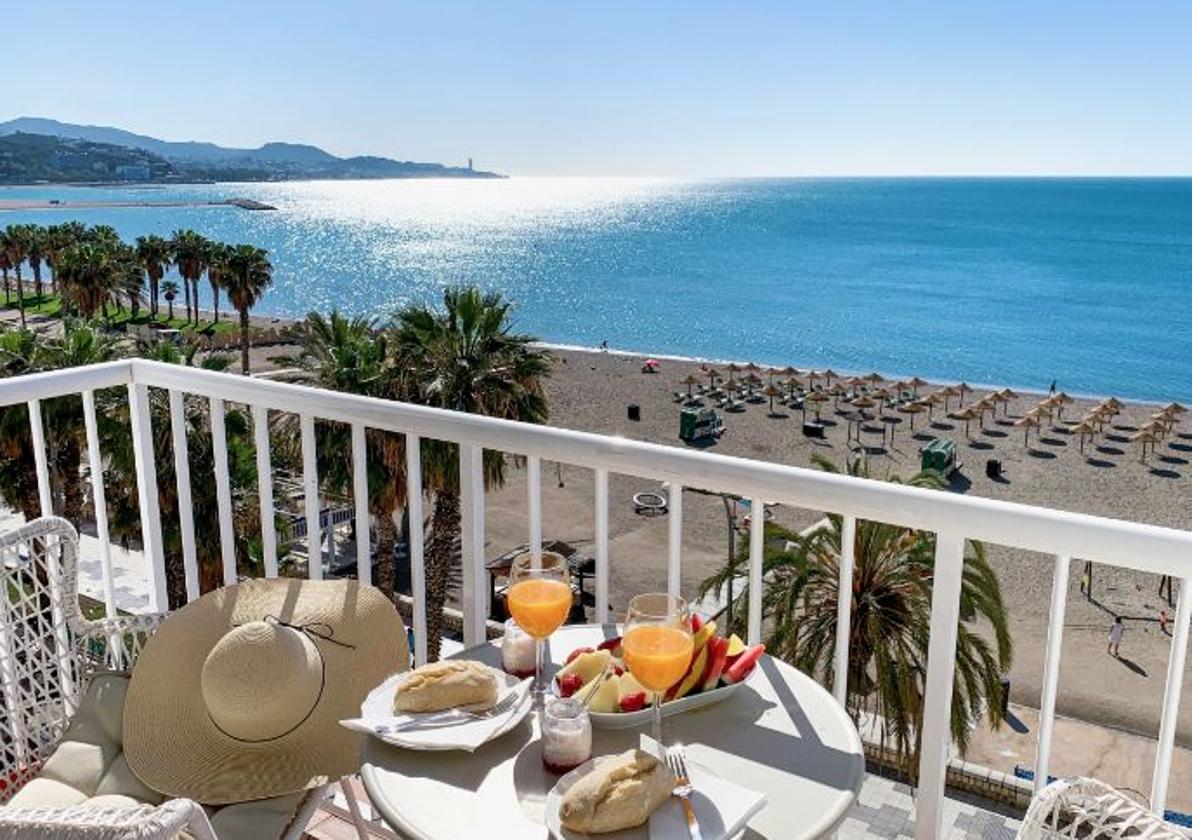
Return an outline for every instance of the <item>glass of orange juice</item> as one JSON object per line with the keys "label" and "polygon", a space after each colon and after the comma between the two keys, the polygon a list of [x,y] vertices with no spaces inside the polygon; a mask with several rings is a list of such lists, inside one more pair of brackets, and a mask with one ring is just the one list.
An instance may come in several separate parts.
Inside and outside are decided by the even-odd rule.
{"label": "glass of orange juice", "polygon": [[664,693],[683,679],[690,665],[693,651],[690,607],[683,598],[662,593],[636,595],[629,603],[622,641],[624,661],[636,680],[653,693],[653,738],[662,744],[662,725],[661,704]]}
{"label": "glass of orange juice", "polygon": [[565,622],[572,605],[572,594],[569,571],[565,558],[553,552],[542,552],[536,556],[530,551],[515,558],[511,566],[506,597],[509,612],[523,631],[535,640],[535,672],[533,690],[536,705],[541,706],[546,689],[543,671],[544,644],[546,639]]}

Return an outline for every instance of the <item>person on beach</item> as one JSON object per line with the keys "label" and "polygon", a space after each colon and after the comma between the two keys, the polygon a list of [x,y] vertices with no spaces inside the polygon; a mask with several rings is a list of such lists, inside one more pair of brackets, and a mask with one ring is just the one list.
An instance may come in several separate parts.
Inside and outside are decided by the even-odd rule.
{"label": "person on beach", "polygon": [[1107,652],[1116,658],[1120,658],[1119,652],[1120,644],[1124,634],[1124,624],[1121,616],[1115,616],[1115,620],[1109,632],[1109,640]]}
{"label": "person on beach", "polygon": [[1056,392],[1057,388],[1057,380],[1052,380],[1049,390],[1049,395],[1054,396]]}

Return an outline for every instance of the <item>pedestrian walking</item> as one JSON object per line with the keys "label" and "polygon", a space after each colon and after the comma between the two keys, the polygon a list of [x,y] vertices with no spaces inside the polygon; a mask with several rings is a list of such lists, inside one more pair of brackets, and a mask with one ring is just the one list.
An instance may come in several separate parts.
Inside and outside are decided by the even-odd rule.
{"label": "pedestrian walking", "polygon": [[1124,633],[1124,624],[1121,616],[1115,616],[1115,620],[1109,632],[1107,652],[1116,658],[1120,658],[1119,649]]}

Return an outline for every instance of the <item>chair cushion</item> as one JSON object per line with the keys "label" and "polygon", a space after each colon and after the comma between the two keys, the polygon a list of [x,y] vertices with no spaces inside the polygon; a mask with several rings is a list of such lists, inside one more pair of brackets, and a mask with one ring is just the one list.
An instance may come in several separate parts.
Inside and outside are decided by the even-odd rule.
{"label": "chair cushion", "polygon": [[[132,772],[122,751],[122,726],[124,701],[129,679],[118,675],[99,675],[93,679],[83,700],[57,748],[43,766],[41,774],[18,791],[5,807],[66,807],[90,801],[102,805],[160,804],[166,798],[146,787]],[[265,838],[280,838],[294,817],[306,793],[301,792],[280,797],[231,805],[209,812],[211,823],[219,840],[261,840]]]}

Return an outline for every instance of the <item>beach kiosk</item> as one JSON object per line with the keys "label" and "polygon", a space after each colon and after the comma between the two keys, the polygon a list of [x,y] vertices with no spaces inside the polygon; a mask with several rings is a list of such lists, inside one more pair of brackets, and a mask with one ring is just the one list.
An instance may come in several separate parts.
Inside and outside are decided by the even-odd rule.
{"label": "beach kiosk", "polygon": [[696,407],[684,409],[680,412],[679,435],[680,439],[687,443],[691,443],[706,439],[718,437],[723,431],[723,422],[714,409]]}
{"label": "beach kiosk", "polygon": [[949,439],[933,438],[928,444],[921,449],[921,469],[925,471],[929,470],[938,472],[942,475],[948,476],[958,469],[959,465],[956,460],[956,446],[954,441]]}

